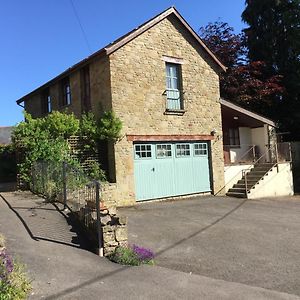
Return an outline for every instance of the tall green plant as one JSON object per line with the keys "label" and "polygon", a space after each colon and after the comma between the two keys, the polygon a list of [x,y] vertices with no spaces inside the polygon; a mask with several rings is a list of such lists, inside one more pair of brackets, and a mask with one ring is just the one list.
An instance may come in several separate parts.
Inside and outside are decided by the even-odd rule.
{"label": "tall green plant", "polygon": [[63,113],[55,112],[53,114],[49,114],[47,117],[34,119],[29,114],[25,113],[25,121],[18,124],[15,128],[12,135],[13,143],[18,152],[22,153],[23,160],[18,164],[20,179],[28,183],[30,182],[30,174],[32,163],[38,160],[55,161],[71,161],[69,146],[65,138],[71,135],[76,134],[79,129],[79,120],[73,115],[67,115]]}
{"label": "tall green plant", "polygon": [[103,115],[98,124],[98,130],[97,135],[99,139],[116,141],[121,138],[122,123],[121,121],[116,115],[113,111],[108,111],[103,114]]}

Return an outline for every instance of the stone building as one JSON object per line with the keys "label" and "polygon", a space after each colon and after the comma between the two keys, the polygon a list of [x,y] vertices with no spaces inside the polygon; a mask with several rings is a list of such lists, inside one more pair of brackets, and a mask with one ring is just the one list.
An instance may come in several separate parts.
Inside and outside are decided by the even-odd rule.
{"label": "stone building", "polygon": [[119,206],[133,204],[137,201],[202,193],[216,193],[224,187],[224,166],[222,140],[221,111],[219,85],[219,73],[226,69],[210,51],[173,6],[119,39],[103,48],[17,101],[21,106],[23,102],[25,110],[35,117],[41,117],[54,110],[65,110],[73,113],[79,117],[83,112],[91,110],[97,115],[112,109],[123,122],[123,138],[114,145],[108,145],[109,179],[116,186],[112,190]]}

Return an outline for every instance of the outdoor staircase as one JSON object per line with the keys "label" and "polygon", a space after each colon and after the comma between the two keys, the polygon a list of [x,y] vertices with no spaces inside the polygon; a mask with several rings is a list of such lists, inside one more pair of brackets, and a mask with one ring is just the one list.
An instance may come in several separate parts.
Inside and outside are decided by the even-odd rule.
{"label": "outdoor staircase", "polygon": [[247,198],[247,193],[251,193],[250,192],[251,189],[255,188],[256,185],[260,183],[261,180],[264,180],[265,176],[268,176],[268,174],[272,169],[275,165],[274,163],[257,163],[249,172],[248,171],[246,176],[247,178],[247,192],[246,190],[245,175],[231,188],[230,188],[226,194],[227,196],[241,198]]}

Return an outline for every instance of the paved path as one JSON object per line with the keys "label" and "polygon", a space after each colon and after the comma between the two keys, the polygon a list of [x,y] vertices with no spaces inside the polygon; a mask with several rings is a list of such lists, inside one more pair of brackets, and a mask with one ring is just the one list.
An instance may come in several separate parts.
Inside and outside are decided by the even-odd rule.
{"label": "paved path", "polygon": [[26,193],[2,193],[0,199],[0,230],[7,238],[7,246],[14,254],[18,255],[27,266],[28,272],[33,281],[33,293],[29,299],[178,299],[290,299],[300,299],[295,296],[241,284],[212,279],[207,277],[171,270],[157,266],[125,267],[109,262],[106,258],[101,258],[86,250],[82,249],[85,245],[84,240],[79,238],[71,225],[66,220],[64,216],[53,206],[44,202],[42,198]]}

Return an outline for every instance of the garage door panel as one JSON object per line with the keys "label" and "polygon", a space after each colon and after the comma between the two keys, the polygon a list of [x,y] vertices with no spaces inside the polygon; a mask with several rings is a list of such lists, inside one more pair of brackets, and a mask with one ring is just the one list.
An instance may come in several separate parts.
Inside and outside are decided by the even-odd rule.
{"label": "garage door panel", "polygon": [[206,142],[192,143],[182,143],[184,142],[174,143],[162,143],[140,144],[134,145],[134,156],[135,160],[134,165],[136,193],[137,200],[142,200],[160,198],[181,195],[210,191],[210,179],[208,155],[208,145]]}
{"label": "garage door panel", "polygon": [[199,159],[194,159],[193,168],[193,173],[194,181],[193,179],[194,187],[195,191],[202,192],[210,191],[211,189],[210,184],[210,180],[209,167],[208,160],[197,158]]}
{"label": "garage door panel", "polygon": [[192,170],[193,169],[192,152],[191,154],[192,145],[188,143],[178,143],[174,145],[175,149],[174,167],[175,171],[175,194],[179,195],[191,193],[194,193],[193,177]]}

